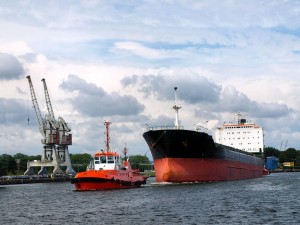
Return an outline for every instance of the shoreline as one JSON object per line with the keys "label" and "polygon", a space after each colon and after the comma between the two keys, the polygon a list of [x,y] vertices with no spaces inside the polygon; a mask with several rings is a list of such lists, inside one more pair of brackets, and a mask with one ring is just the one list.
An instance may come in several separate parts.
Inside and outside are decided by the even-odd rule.
{"label": "shoreline", "polygon": [[13,179],[15,178],[9,179],[0,179],[0,185],[7,185],[24,184],[42,183],[59,182],[70,182],[72,178],[68,177],[57,177],[55,178],[38,178],[20,179]]}

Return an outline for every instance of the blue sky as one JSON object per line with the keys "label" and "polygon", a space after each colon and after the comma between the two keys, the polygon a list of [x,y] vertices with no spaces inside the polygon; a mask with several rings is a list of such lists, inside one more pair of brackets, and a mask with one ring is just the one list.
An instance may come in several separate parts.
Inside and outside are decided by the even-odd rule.
{"label": "blue sky", "polygon": [[[216,121],[220,124],[234,120],[234,113],[241,112],[265,129],[265,145],[280,149],[281,143],[287,143],[287,147],[300,148],[300,106],[299,94],[300,90],[299,66],[300,58],[300,5],[299,1],[263,0],[239,1],[231,0],[219,1],[215,0],[191,1],[99,1],[95,0],[75,1],[0,1],[0,154],[14,154],[19,152],[30,155],[41,154],[40,135],[31,102],[26,76],[31,75],[41,109],[45,113],[45,103],[41,79],[45,77],[56,115],[64,118],[72,128],[73,144],[70,148],[71,153],[93,153],[104,146],[104,120],[111,119],[112,145],[116,150],[122,150],[126,141],[130,154],[144,154],[149,151],[142,137],[146,125],[171,125],[174,119],[173,104],[173,87],[178,86],[179,101],[182,106],[180,117],[182,125],[187,129],[195,129],[194,124],[203,123],[208,120]],[[30,117],[29,126],[26,120]],[[214,126],[209,132],[213,133]]]}

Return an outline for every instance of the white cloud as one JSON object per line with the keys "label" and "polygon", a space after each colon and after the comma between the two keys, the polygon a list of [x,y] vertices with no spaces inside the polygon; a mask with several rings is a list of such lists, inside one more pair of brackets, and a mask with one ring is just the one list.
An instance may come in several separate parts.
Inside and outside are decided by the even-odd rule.
{"label": "white cloud", "polygon": [[127,52],[130,54],[134,55],[148,59],[159,59],[170,58],[171,56],[167,54],[163,51],[157,50],[150,48],[146,47],[141,44],[133,42],[118,42],[114,44],[113,51],[115,50],[118,54],[118,50]]}

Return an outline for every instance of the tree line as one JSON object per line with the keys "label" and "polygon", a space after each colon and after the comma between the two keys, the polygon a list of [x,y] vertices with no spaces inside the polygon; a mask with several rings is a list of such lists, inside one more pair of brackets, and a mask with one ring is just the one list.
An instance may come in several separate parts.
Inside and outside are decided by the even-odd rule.
{"label": "tree line", "polygon": [[275,148],[271,147],[267,147],[265,148],[264,149],[264,157],[274,156],[278,158],[280,163],[289,162],[294,162],[295,164],[295,166],[299,167],[300,165],[300,150],[297,150],[293,148],[288,148],[287,150],[283,151],[281,151]]}
{"label": "tree line", "polygon": [[[14,155],[4,154],[0,155],[0,176],[15,175],[22,175],[27,169],[27,161],[40,160],[42,155],[30,156],[20,153],[18,153]],[[81,154],[70,154],[73,169],[77,172],[85,171],[91,160],[91,155],[86,153]],[[129,157],[129,161],[130,161],[133,168],[138,169],[142,171],[149,168],[150,162],[147,156],[134,155]],[[33,169],[37,175],[40,168],[37,167]],[[48,171],[51,172],[51,169]]]}

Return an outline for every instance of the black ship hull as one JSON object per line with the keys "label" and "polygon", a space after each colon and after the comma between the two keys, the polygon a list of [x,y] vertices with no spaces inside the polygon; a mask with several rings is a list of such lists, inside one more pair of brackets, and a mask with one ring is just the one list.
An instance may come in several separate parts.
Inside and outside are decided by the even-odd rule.
{"label": "black ship hull", "polygon": [[164,181],[171,182],[216,181],[234,180],[261,177],[263,173],[263,160],[246,152],[215,143],[211,136],[204,132],[176,129],[162,129],[158,130],[150,130],[144,133],[143,136],[149,146],[154,162],[156,178],[158,182]]}

